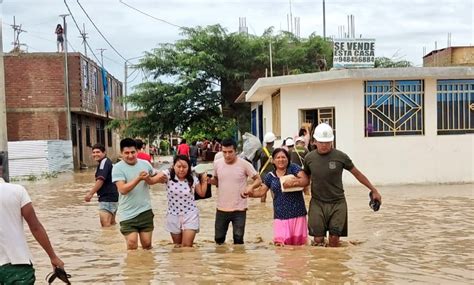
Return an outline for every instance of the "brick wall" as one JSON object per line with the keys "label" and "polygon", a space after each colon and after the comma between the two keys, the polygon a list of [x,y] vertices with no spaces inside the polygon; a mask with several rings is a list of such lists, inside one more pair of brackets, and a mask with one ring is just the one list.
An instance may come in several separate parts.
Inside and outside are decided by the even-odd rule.
{"label": "brick wall", "polygon": [[66,133],[67,129],[66,122],[66,112],[7,112],[7,118],[8,140],[11,141],[36,140],[67,140]]}
{"label": "brick wall", "polygon": [[424,57],[423,60],[423,66],[426,67],[434,67],[451,66],[452,64],[452,48],[446,48],[446,49],[435,51],[429,56]]}
{"label": "brick wall", "polygon": [[[23,53],[21,54],[7,54],[4,58],[8,137],[8,141],[39,140],[67,140],[67,113],[64,85],[64,53]],[[82,161],[78,161],[78,150],[76,145],[74,149],[74,163],[77,169],[81,163],[88,165],[96,164],[90,157],[90,149],[85,142],[85,126],[89,125],[92,145],[97,142],[96,131],[96,121],[108,122],[107,115],[104,110],[104,103],[102,89],[102,80],[99,72],[98,88],[93,103],[86,106],[85,100],[91,99],[87,95],[91,92],[91,88],[84,88],[82,80],[85,75],[81,62],[85,60],[92,66],[100,72],[99,66],[79,53],[69,53],[68,58],[68,70],[70,102],[72,113],[72,122],[76,124],[76,128],[83,128],[82,139],[82,147],[83,157]],[[108,117],[124,118],[124,111],[118,99],[121,95],[122,87],[121,83],[111,75],[109,75],[115,86],[114,97],[112,97],[112,110]],[[106,146],[110,154],[116,153],[116,142],[110,147]],[[76,120],[80,113],[83,120],[82,124],[78,125]]]}
{"label": "brick wall", "polygon": [[48,54],[39,56],[35,56],[27,54],[22,55],[9,55],[4,57],[6,104],[7,108],[40,108],[65,107],[64,86],[64,66],[64,58],[57,54]]}

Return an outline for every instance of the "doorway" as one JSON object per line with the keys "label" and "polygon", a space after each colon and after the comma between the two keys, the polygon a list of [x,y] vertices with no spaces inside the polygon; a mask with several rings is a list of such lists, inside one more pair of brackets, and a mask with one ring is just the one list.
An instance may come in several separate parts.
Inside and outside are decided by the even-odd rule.
{"label": "doorway", "polygon": [[301,117],[302,115],[301,123],[310,123],[311,125],[310,136],[312,140],[315,127],[321,123],[326,123],[330,125],[333,129],[334,133],[334,148],[336,145],[336,139],[335,116],[335,107],[325,107],[321,108],[311,109],[305,110],[301,110]]}

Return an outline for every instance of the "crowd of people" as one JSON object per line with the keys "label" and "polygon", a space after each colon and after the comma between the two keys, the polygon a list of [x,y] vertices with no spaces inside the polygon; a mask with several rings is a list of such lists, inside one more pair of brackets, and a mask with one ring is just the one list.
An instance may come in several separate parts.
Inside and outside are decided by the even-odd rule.
{"label": "crowd of people", "polygon": [[[264,135],[262,147],[255,152],[252,160],[238,155],[236,142],[229,138],[210,142],[206,140],[199,144],[192,142],[190,147],[184,138],[179,145],[171,167],[158,172],[153,166],[151,156],[143,151],[144,141],[127,138],[120,141],[121,160],[113,166],[103,145],[97,144],[92,147],[92,156],[97,163],[94,186],[85,194],[84,201],[89,202],[95,194],[98,198],[100,223],[104,227],[114,226],[118,215],[120,229],[129,250],[137,249],[140,244],[143,249],[152,249],[152,235],[154,228],[154,215],[151,203],[150,186],[158,183],[165,184],[168,203],[165,225],[176,247],[191,247],[199,230],[199,211],[194,196],[205,197],[209,183],[217,188],[214,239],[217,245],[225,243],[229,226],[232,222],[233,244],[243,244],[249,198],[256,197],[265,203],[267,193],[271,192],[274,213],[273,228],[273,241],[275,245],[305,245],[308,241],[308,235],[313,237],[312,245],[336,247],[340,245],[340,238],[348,235],[348,212],[342,180],[342,173],[344,169],[350,172],[358,181],[369,189],[372,202],[378,204],[376,211],[381,205],[381,194],[357,168],[347,154],[333,147],[334,136],[332,128],[324,122],[315,128],[311,145],[309,128],[302,128],[297,136],[284,139],[281,147],[275,147],[276,136],[270,132]],[[0,237],[0,283],[5,282],[2,278],[13,272],[31,278],[33,267],[17,267],[13,265],[31,265],[31,259],[25,241],[21,219],[25,218],[34,236],[49,255],[54,268],[63,268],[64,264],[54,253],[45,231],[36,217],[26,190],[22,187],[0,182],[0,226],[7,224],[13,229],[6,237],[2,230]],[[212,173],[198,172],[196,167],[198,159],[207,150],[220,153],[214,161]],[[303,197],[305,193],[311,196],[308,211]],[[21,251],[10,251],[18,245]],[[259,164],[258,171],[255,166]]]}

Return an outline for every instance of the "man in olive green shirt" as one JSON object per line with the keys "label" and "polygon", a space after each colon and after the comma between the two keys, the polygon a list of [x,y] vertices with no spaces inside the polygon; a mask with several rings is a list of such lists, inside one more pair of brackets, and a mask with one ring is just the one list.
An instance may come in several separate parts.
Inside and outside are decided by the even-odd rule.
{"label": "man in olive green shirt", "polygon": [[350,171],[357,180],[371,191],[373,200],[378,200],[381,204],[381,196],[377,190],[370,182],[365,175],[360,172],[354,165],[349,157],[343,152],[333,148],[332,144],[334,139],[333,130],[328,124],[322,123],[316,127],[313,137],[316,139],[316,145],[317,149],[309,153],[304,160],[304,170],[306,174],[311,175],[311,198],[308,216],[309,235],[314,236],[314,245],[325,245],[325,237],[327,232],[329,232],[329,247],[338,247],[340,236],[347,236],[347,208],[342,181],[342,173],[344,169]]}

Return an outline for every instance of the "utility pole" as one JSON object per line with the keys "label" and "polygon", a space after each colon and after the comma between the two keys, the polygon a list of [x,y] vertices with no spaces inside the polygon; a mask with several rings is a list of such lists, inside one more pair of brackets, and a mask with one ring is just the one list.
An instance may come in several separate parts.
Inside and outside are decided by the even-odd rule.
{"label": "utility pole", "polygon": [[124,104],[125,114],[125,118],[128,119],[128,111],[126,99],[127,97],[127,90],[128,72],[128,60],[126,60],[124,66],[124,91],[123,89],[124,95],[123,93],[124,97],[123,97],[125,100]]}
{"label": "utility pole", "polygon": [[83,41],[82,43],[84,46],[84,54],[87,58],[87,34],[85,30],[85,25],[83,22],[83,31],[79,34],[81,34],[80,39],[81,37]]}
{"label": "utility pole", "polygon": [[273,77],[273,73],[272,58],[272,45],[270,40],[269,47],[269,51],[270,67],[270,77]]}
{"label": "utility pole", "polygon": [[67,32],[67,28],[66,17],[70,15],[68,14],[62,14],[58,16],[63,18],[63,23],[64,45],[64,69],[65,91],[66,102],[67,112],[66,116],[67,120],[67,127],[66,129],[67,133],[66,138],[67,140],[71,140],[71,117],[69,89],[68,63],[68,47]]}
{"label": "utility pole", "polygon": [[[145,56],[139,56],[135,57],[129,58],[125,60],[124,69],[124,89],[123,93],[125,101],[128,94],[128,89],[127,91],[128,85],[128,76],[129,78],[128,71],[128,67],[129,67],[128,63],[132,60],[142,58]],[[124,103],[125,114],[125,118],[128,119],[128,111],[127,102]]]}
{"label": "utility pole", "polygon": [[[5,181],[9,183],[8,151],[7,125],[6,114],[5,86],[4,54],[3,49],[2,20],[0,22],[0,156],[2,157],[3,165],[0,166],[3,170],[2,176]],[[0,0],[0,14],[1,12],[1,6],[2,0]]]}
{"label": "utility pole", "polygon": [[21,28],[21,25],[16,25],[16,19],[14,15],[13,20],[13,25],[10,26],[12,27],[14,32],[13,43],[13,51],[16,52],[20,52],[21,50],[21,45],[22,45],[19,40],[19,37],[22,32],[27,32]]}
{"label": "utility pole", "polygon": [[293,29],[293,20],[292,13],[291,0],[289,0],[290,12],[290,20],[289,18],[290,22],[290,26],[291,30],[290,32],[292,33],[294,32]]}
{"label": "utility pole", "polygon": [[325,13],[325,0],[323,0],[323,39],[326,39],[326,28]]}
{"label": "utility pole", "polygon": [[101,48],[100,49],[96,49],[100,51],[101,59],[101,66],[103,69],[103,52],[108,49]]}

